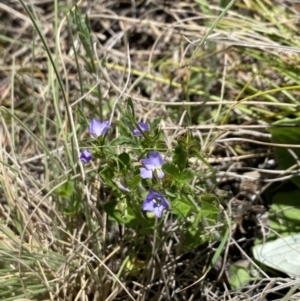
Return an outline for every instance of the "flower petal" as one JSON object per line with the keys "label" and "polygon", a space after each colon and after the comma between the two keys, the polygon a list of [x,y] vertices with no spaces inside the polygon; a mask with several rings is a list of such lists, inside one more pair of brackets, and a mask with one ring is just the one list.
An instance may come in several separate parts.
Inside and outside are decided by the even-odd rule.
{"label": "flower petal", "polygon": [[89,126],[90,132],[94,137],[98,138],[100,136],[105,134],[109,128],[110,127],[109,122],[110,121],[106,121],[102,122],[97,119],[94,118],[90,123],[90,128]]}
{"label": "flower petal", "polygon": [[[162,178],[164,177],[164,173],[161,169],[162,165],[163,165],[163,161],[158,151],[151,151],[148,157],[149,158],[141,159],[141,162],[144,166],[144,168],[139,170],[141,170],[141,177],[144,178],[152,178],[153,176],[153,172],[156,171],[158,178]],[[151,171],[151,175],[150,173],[145,171],[146,170]],[[145,176],[142,175],[145,173]]]}
{"label": "flower petal", "polygon": [[148,169],[161,168],[162,164],[163,166],[163,161],[158,151],[152,151],[147,158],[141,160],[142,164]]}
{"label": "flower petal", "polygon": [[160,179],[164,177],[164,172],[160,169],[156,169],[158,178]]}
{"label": "flower petal", "polygon": [[169,202],[168,201],[161,193],[153,191],[150,191],[146,197],[143,203],[142,209],[145,211],[153,212],[159,219],[161,217],[164,210],[169,206]]}
{"label": "flower petal", "polygon": [[[147,124],[143,122],[138,122],[139,127],[140,127],[143,132],[148,130],[149,128]],[[139,129],[138,128],[134,128],[136,129],[133,129],[133,133],[137,136],[142,137],[142,135]]]}
{"label": "flower petal", "polygon": [[150,152],[149,157],[149,161],[150,159],[152,163],[157,169],[157,167],[159,168],[163,165],[163,161],[159,153],[160,152],[155,151],[151,151],[153,152]]}
{"label": "flower petal", "polygon": [[148,211],[153,212],[155,210],[154,203],[150,200],[146,200],[148,201],[144,200],[146,201],[144,202],[142,207],[144,211]]}
{"label": "flower petal", "polygon": [[158,206],[160,207],[156,207],[154,210],[154,214],[159,218],[162,216],[163,210],[166,209],[162,206]]}
{"label": "flower petal", "polygon": [[154,170],[156,167],[153,163],[151,158],[144,158],[146,159],[141,159],[141,163],[143,164],[146,169],[150,170]]}
{"label": "flower petal", "polygon": [[83,163],[88,163],[92,158],[92,153],[90,151],[86,150],[85,150],[81,152],[80,159]]}
{"label": "flower petal", "polygon": [[143,179],[152,178],[153,174],[152,170],[150,169],[151,170],[144,168],[140,168],[140,174]]}

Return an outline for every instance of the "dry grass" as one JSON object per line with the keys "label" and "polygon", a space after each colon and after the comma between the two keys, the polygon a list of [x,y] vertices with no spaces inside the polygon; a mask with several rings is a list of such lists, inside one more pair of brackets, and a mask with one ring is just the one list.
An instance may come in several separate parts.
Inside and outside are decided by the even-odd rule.
{"label": "dry grass", "polygon": [[[222,10],[216,0],[205,6],[206,1],[81,1],[78,6],[90,18],[98,76],[93,76],[86,68],[85,53],[69,14],[72,1],[34,0],[25,2],[36,18],[53,58],[63,85],[62,91],[44,46],[31,20],[17,0],[0,3],[0,105],[0,217],[0,300],[16,300],[22,298],[37,300],[263,300],[281,299],[282,294],[300,282],[285,278],[259,277],[241,291],[231,290],[228,281],[228,268],[230,263],[244,260],[248,266],[254,263],[250,253],[253,241],[263,227],[263,213],[267,210],[260,196],[272,182],[289,175],[286,171],[275,172],[271,161],[274,157],[268,129],[271,123],[285,116],[299,117],[299,21],[300,15],[298,1],[237,1],[211,32],[203,45],[197,48],[202,38],[211,29]],[[143,257],[143,241],[139,241],[138,234],[108,221],[99,200],[110,196],[101,189],[103,185],[97,176],[89,183],[82,181],[95,173],[97,165],[84,169],[77,161],[80,142],[87,137],[85,129],[76,127],[80,120],[79,109],[90,119],[97,114],[115,120],[120,118],[120,113],[115,111],[115,103],[121,104],[126,95],[132,97],[137,115],[144,120],[151,120],[158,116],[163,117],[161,124],[168,147],[189,129],[199,140],[206,159],[215,168],[218,187],[214,192],[221,196],[226,191],[223,205],[233,222],[227,244],[212,270],[208,273],[210,261],[219,245],[219,241],[184,252],[177,223],[165,223],[159,248],[164,251],[147,261]],[[74,180],[79,198],[86,201],[89,216],[66,214],[68,203],[56,190],[70,179]],[[193,167],[200,172],[210,172],[197,158],[189,158]],[[148,240],[155,250],[156,234]],[[99,107],[99,97],[102,102],[102,113]]]}

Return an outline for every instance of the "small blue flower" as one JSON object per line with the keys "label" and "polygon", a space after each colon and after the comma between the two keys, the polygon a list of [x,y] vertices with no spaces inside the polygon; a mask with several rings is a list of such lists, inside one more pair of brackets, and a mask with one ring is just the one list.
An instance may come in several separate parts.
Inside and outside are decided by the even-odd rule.
{"label": "small blue flower", "polygon": [[89,150],[85,150],[81,152],[80,159],[83,163],[88,163],[92,158],[92,154]]}
{"label": "small blue flower", "polygon": [[102,122],[94,118],[90,123],[89,128],[91,134],[96,138],[97,138],[100,136],[105,135],[105,134],[110,127],[109,122],[110,121],[106,121]]}
{"label": "small blue flower", "polygon": [[[143,132],[148,130],[149,128],[147,124],[143,122],[139,122],[136,124],[138,124],[140,128]],[[134,136],[135,135],[141,137],[142,137],[142,135],[139,129],[137,128],[133,129]]]}
{"label": "small blue flower", "polygon": [[154,213],[156,217],[160,218],[162,215],[163,211],[169,207],[169,203],[168,201],[161,193],[150,190],[150,191],[144,200],[142,207],[143,210],[146,211],[152,212]]}
{"label": "small blue flower", "polygon": [[143,179],[152,178],[153,176],[153,172],[156,171],[158,178],[162,178],[164,177],[164,173],[161,168],[163,164],[163,161],[158,151],[152,151],[151,153],[150,151],[149,157],[145,159],[142,159],[141,162],[142,163],[144,167],[140,168],[140,174]]}

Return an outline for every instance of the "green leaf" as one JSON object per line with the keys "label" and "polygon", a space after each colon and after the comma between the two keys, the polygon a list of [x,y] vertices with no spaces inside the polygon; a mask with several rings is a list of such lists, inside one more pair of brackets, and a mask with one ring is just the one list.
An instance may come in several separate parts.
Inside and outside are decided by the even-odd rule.
{"label": "green leaf", "polygon": [[179,146],[177,146],[174,151],[173,156],[173,161],[176,165],[177,163],[178,168],[181,170],[185,169],[187,164],[187,159],[188,155],[186,150],[183,148]]}
{"label": "green leaf", "polygon": [[156,118],[152,121],[150,125],[150,128],[153,132],[156,128],[157,129],[158,126],[162,118],[161,117],[157,117],[159,118]]}
{"label": "green leaf", "polygon": [[104,209],[110,218],[111,219],[116,221],[121,224],[127,224],[131,222],[135,219],[134,215],[130,214],[130,210],[127,210],[127,206],[125,203],[125,201],[121,201],[120,203],[116,201],[111,201],[105,204],[104,205]]}
{"label": "green leaf", "polygon": [[180,175],[180,181],[183,183],[189,183],[193,180],[194,176],[194,174],[191,169],[186,168],[186,169],[183,170]]}
{"label": "green leaf", "polygon": [[299,189],[291,191],[279,192],[274,195],[272,199],[272,203],[269,215],[269,227],[278,233],[282,236],[290,235],[300,233],[300,191]]}
{"label": "green leaf", "polygon": [[215,175],[216,177],[216,172],[213,167],[214,166],[210,165],[210,163],[200,155],[196,153],[194,155],[203,163],[206,165],[211,172],[212,174],[212,180],[216,181]]}
{"label": "green leaf", "polygon": [[172,213],[176,215],[180,218],[186,218],[190,212],[191,210],[191,205],[183,199],[181,198],[176,198],[172,203],[172,207],[171,209]]}
{"label": "green leaf", "polygon": [[215,220],[218,220],[218,216],[221,212],[222,211],[219,207],[219,203],[217,198],[214,195],[210,194],[202,194],[200,198],[201,200],[201,209],[200,214],[201,212],[202,217],[208,217]]}
{"label": "green leaf", "polygon": [[210,235],[206,235],[206,233],[202,230],[196,230],[192,231],[188,231],[185,233],[184,234],[184,245],[185,249],[189,250],[190,249],[194,249],[210,240]]}
{"label": "green leaf", "polygon": [[181,136],[180,135],[177,139],[178,146],[184,149],[187,147],[186,138]]}
{"label": "green leaf", "polygon": [[128,119],[124,118],[121,118],[121,121],[117,120],[116,122],[118,129],[120,133],[120,137],[127,137],[129,138],[132,134],[132,130],[133,128],[131,123]]}
{"label": "green leaf", "polygon": [[56,193],[63,198],[67,199],[68,198],[73,194],[74,190],[74,182],[70,180],[67,181],[67,182],[63,184],[55,190]]}
{"label": "green leaf", "polygon": [[190,185],[186,184],[183,184],[181,188],[180,192],[186,195],[192,194],[193,190],[193,189]]}
{"label": "green leaf", "polygon": [[159,140],[155,142],[156,148],[157,148],[161,150],[167,150],[168,148],[165,141],[161,140]]}
{"label": "green leaf", "polygon": [[141,177],[138,173],[138,175],[134,175],[131,179],[128,179],[127,183],[130,189],[130,190],[134,190],[139,184],[141,181]]}
{"label": "green leaf", "polygon": [[[300,137],[300,127],[276,127],[268,129],[272,135],[272,142],[279,144],[292,144],[299,145]],[[290,148],[290,152],[286,147],[275,147],[275,154],[276,160],[281,168],[286,169],[290,168],[291,166],[295,165],[300,158],[300,148]],[[300,189],[300,176],[292,177],[291,181]]]}
{"label": "green leaf", "polygon": [[82,200],[74,199],[67,201],[67,204],[64,205],[63,211],[64,215],[71,216],[75,216],[81,213],[82,211]]}
{"label": "green leaf", "polygon": [[132,118],[135,119],[135,114],[133,102],[131,97],[128,97],[126,101],[127,103],[127,109],[129,114],[131,114]]}
{"label": "green leaf", "polygon": [[163,188],[167,189],[171,187],[173,183],[174,176],[170,174],[165,174],[165,175],[162,180],[162,184]]}
{"label": "green leaf", "polygon": [[114,159],[112,158],[114,157],[111,157],[107,159],[106,162],[109,167],[111,170],[112,172],[115,168],[116,170],[117,165],[117,161]]}
{"label": "green leaf", "polygon": [[131,137],[125,136],[121,136],[117,138],[116,138],[111,141],[110,146],[117,146],[125,144],[134,144],[133,138]]}
{"label": "green leaf", "polygon": [[162,168],[164,172],[171,175],[175,178],[177,178],[178,177],[180,173],[177,166],[173,163],[171,162],[167,162],[163,164]]}
{"label": "green leaf", "polygon": [[130,165],[130,155],[129,157],[128,153],[124,152],[122,153],[118,156],[118,160],[120,169],[128,168]]}
{"label": "green leaf", "polygon": [[79,119],[79,123],[86,127],[89,125],[89,121],[84,113],[81,109],[81,108],[78,107],[76,111],[76,114]]}
{"label": "green leaf", "polygon": [[108,185],[112,188],[115,188],[116,186],[116,185],[113,181],[114,176],[114,172],[110,166],[103,168],[99,173],[101,177],[104,181],[104,183]]}
{"label": "green leaf", "polygon": [[188,148],[189,153],[192,154],[199,154],[200,150],[200,144],[197,140],[196,142],[191,143]]}
{"label": "green leaf", "polygon": [[202,223],[201,217],[199,214],[196,216],[192,216],[187,219],[187,231],[184,236],[184,241],[185,247],[190,248],[195,248],[208,241],[212,238],[212,235],[204,230]]}
{"label": "green leaf", "polygon": [[250,282],[250,281],[254,279],[251,277],[247,268],[243,266],[236,264],[232,264],[229,269],[229,280],[232,288],[237,289],[242,288]]}
{"label": "green leaf", "polygon": [[[218,207],[219,203],[219,201],[217,197],[213,194],[207,193],[203,193],[200,198],[202,202],[208,203],[213,205],[217,207]],[[221,211],[221,209],[217,209],[220,211]]]}

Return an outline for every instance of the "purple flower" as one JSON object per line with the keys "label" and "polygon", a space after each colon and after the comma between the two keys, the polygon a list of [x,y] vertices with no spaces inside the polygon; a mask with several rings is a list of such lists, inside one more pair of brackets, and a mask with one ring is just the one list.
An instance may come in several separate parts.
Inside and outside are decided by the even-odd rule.
{"label": "purple flower", "polygon": [[161,193],[153,191],[150,190],[149,194],[146,197],[143,203],[142,208],[145,211],[154,212],[155,216],[159,218],[162,216],[163,210],[164,210],[169,206],[169,202],[168,201]]}
{"label": "purple flower", "polygon": [[161,169],[162,165],[163,165],[163,161],[158,151],[152,151],[151,153],[150,151],[149,157],[145,159],[142,159],[141,162],[142,163],[144,167],[142,168],[140,168],[140,174],[143,179],[152,178],[153,176],[153,172],[156,171],[158,178],[162,178],[164,177],[164,173]]}
{"label": "purple flower", "polygon": [[109,122],[109,121],[100,122],[100,121],[94,118],[90,123],[89,128],[90,132],[94,137],[98,138],[100,136],[105,134],[109,128],[110,127]]}
{"label": "purple flower", "polygon": [[[143,132],[148,130],[149,128],[147,124],[143,122],[138,122],[139,127],[140,127]],[[141,137],[142,137],[142,135],[139,129],[137,128],[133,129],[134,136],[135,135]]]}
{"label": "purple flower", "polygon": [[81,152],[80,159],[83,163],[88,163],[92,158],[92,154],[89,150],[85,150]]}

